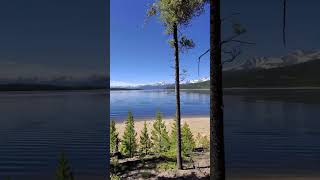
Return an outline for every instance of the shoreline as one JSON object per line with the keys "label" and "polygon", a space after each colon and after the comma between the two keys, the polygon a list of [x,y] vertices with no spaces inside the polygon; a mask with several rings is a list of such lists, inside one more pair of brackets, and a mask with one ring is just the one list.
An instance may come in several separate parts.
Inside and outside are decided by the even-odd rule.
{"label": "shoreline", "polygon": [[[182,117],[181,120],[181,125],[186,122],[189,126],[193,134],[194,138],[196,137],[199,132],[202,136],[207,136],[209,139],[210,131],[209,116],[198,116],[196,117],[190,116],[188,117]],[[144,123],[146,120],[148,131],[151,135],[152,125],[155,120],[155,116],[151,118],[143,118],[135,119],[135,130],[137,133],[137,138],[139,138],[141,131],[144,127]],[[116,126],[117,132],[118,132],[120,137],[122,137],[125,127],[125,120],[121,122],[116,122]],[[166,128],[169,134],[171,133],[173,118],[166,117],[162,120],[165,122]]]}
{"label": "shoreline", "polygon": [[[227,87],[222,89],[225,90],[319,90],[320,88],[319,86],[304,86],[298,87],[300,86],[294,87],[288,87],[282,86],[284,87]],[[145,91],[162,90],[167,90],[174,91],[174,89],[167,89],[163,88],[165,89],[122,89],[118,91],[128,91],[126,90],[132,91],[130,90],[137,91]],[[180,90],[203,90],[207,91],[211,89],[208,88],[203,88],[199,89],[195,88],[180,88]],[[117,91],[119,90],[115,90],[111,89],[111,91]]]}

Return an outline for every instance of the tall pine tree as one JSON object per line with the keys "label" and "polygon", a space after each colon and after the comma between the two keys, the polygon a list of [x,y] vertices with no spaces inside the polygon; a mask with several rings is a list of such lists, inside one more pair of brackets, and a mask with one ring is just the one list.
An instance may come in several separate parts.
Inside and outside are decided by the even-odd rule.
{"label": "tall pine tree", "polygon": [[113,119],[110,124],[110,153],[114,154],[114,153],[118,152],[119,139],[118,135],[119,135],[116,129],[115,125],[115,121]]}
{"label": "tall pine tree", "polygon": [[147,127],[147,123],[145,121],[144,123],[144,127],[142,131],[141,130],[140,141],[140,148],[141,152],[145,154],[146,155],[148,154],[151,147],[152,146],[151,139],[150,139]]}
{"label": "tall pine tree", "polygon": [[151,137],[153,144],[153,145],[155,152],[162,153],[168,151],[170,147],[170,145],[168,133],[166,129],[166,127],[162,119],[161,113],[157,111],[155,123],[154,121],[153,126],[153,128],[151,134],[152,135]]}
{"label": "tall pine tree", "polygon": [[134,121],[133,116],[131,112],[128,112],[128,117],[126,123],[126,125],[122,140],[121,144],[122,148],[121,149],[122,153],[130,157],[133,157],[135,152],[136,152],[137,145],[136,140],[136,135],[137,135],[134,128]]}
{"label": "tall pine tree", "polygon": [[188,49],[194,46],[193,40],[189,40],[183,35],[180,39],[178,35],[179,29],[188,25],[193,17],[199,15],[203,11],[204,5],[204,0],[155,0],[155,2],[150,8],[147,13],[147,17],[158,15],[166,28],[166,32],[171,35],[173,39],[169,41],[174,50],[175,78],[175,83],[176,105],[176,109],[177,137],[177,146],[176,150],[177,160],[177,169],[182,169],[181,143],[181,130],[180,123],[181,119],[180,104],[180,69],[179,71],[180,58],[179,54],[181,50],[180,46],[184,46]]}

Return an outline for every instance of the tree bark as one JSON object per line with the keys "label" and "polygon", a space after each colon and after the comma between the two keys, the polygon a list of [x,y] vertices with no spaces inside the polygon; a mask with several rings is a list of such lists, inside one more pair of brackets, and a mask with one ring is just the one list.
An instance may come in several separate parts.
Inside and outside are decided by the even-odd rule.
{"label": "tree bark", "polygon": [[225,180],[225,166],[224,151],[223,112],[223,99],[222,76],[221,48],[221,28],[220,5],[220,0],[210,0],[210,45],[211,49],[210,54],[210,163],[211,167],[210,172],[210,179],[215,180]]}
{"label": "tree bark", "polygon": [[174,47],[175,65],[175,84],[176,102],[176,119],[177,137],[177,150],[176,148],[177,154],[177,169],[182,169],[182,165],[181,146],[181,121],[180,102],[180,88],[179,69],[179,48],[178,41],[177,26],[178,25],[174,24],[173,29]]}

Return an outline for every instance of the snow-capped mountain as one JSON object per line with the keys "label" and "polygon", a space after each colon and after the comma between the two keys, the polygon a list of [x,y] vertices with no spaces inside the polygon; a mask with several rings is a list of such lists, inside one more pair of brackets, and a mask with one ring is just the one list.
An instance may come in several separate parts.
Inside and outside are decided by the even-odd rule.
{"label": "snow-capped mountain", "polygon": [[[111,85],[110,83],[111,88],[131,88],[148,89],[165,89],[165,88],[173,86],[174,84],[173,82],[163,81],[153,83],[139,84],[130,83],[124,82],[115,81],[111,81]],[[187,81],[180,83],[183,84],[189,84],[202,82],[210,80],[209,79],[208,77],[204,77],[199,79],[187,80]]]}
{"label": "snow-capped mountain", "polygon": [[173,84],[166,81],[161,81],[159,82],[147,84],[145,85],[156,86],[163,86],[171,84]]}
{"label": "snow-capped mountain", "polygon": [[292,65],[306,62],[314,60],[319,60],[320,58],[320,51],[309,51],[297,50],[285,56],[279,57],[257,57],[243,61],[230,64],[224,67],[224,71],[246,70],[251,69],[268,69],[282,67],[288,66]]}
{"label": "snow-capped mountain", "polygon": [[159,88],[163,88],[167,86],[171,85],[174,83],[170,83],[166,81],[162,81],[153,83],[149,83],[141,84],[127,82],[115,81],[111,81],[110,83],[110,87],[113,88],[136,88],[147,89],[154,88],[152,89]]}
{"label": "snow-capped mountain", "polygon": [[142,85],[143,84],[137,84],[128,82],[116,81],[112,81],[111,79],[110,83],[110,87],[113,88],[135,88]]}
{"label": "snow-capped mountain", "polygon": [[174,83],[172,83],[165,81],[161,81],[159,82],[153,83],[149,83],[139,86],[138,87],[138,88],[145,89],[163,89],[168,87],[172,85]]}
{"label": "snow-capped mountain", "polygon": [[189,84],[202,82],[210,80],[210,78],[208,77],[203,77],[203,78],[191,80],[188,80],[185,82],[181,84]]}

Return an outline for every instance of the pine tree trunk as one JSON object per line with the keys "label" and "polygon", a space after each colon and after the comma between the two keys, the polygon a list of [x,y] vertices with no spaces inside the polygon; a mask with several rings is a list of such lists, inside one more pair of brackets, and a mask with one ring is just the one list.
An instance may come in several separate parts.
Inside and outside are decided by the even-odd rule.
{"label": "pine tree trunk", "polygon": [[116,143],[115,152],[113,153],[117,153],[119,150],[118,151],[119,146],[118,148],[119,144],[119,140],[120,139],[116,138]]}
{"label": "pine tree trunk", "polygon": [[181,146],[181,125],[180,121],[181,121],[180,102],[180,89],[179,70],[179,51],[178,38],[177,31],[177,27],[176,23],[173,27],[174,32],[173,33],[174,43],[175,67],[175,84],[176,102],[176,119],[177,137],[177,169],[182,169],[182,165]]}
{"label": "pine tree trunk", "polygon": [[210,56],[210,163],[211,167],[210,172],[212,180],[225,180],[225,168],[224,151],[223,112],[223,100],[222,77],[221,49],[221,29],[220,6],[220,0],[210,0],[210,49],[211,47]]}

